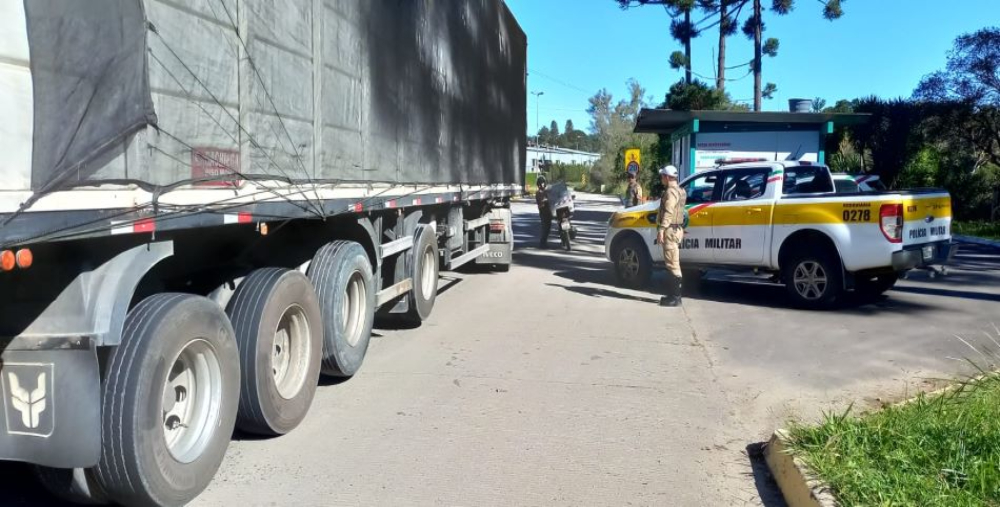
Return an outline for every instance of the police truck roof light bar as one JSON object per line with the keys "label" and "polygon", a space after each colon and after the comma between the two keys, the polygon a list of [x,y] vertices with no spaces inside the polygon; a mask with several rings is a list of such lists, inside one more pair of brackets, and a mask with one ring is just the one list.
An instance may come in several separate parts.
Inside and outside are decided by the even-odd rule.
{"label": "police truck roof light bar", "polygon": [[716,165],[720,167],[727,165],[731,165],[744,163],[763,162],[769,161],[765,158],[733,158],[731,159],[720,159],[716,160]]}

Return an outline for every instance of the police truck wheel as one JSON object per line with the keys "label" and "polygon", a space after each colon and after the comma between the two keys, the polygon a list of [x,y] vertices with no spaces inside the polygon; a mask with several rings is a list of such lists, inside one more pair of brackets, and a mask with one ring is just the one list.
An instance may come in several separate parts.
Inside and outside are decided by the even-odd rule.
{"label": "police truck wheel", "polygon": [[158,294],[143,300],[127,315],[121,343],[112,353],[102,385],[102,453],[94,474],[111,501],[125,505],[182,505],[191,501],[207,487],[222,461],[235,425],[240,385],[239,358],[231,324],[223,310],[210,299],[186,294]]}
{"label": "police truck wheel", "polygon": [[322,373],[329,376],[346,377],[354,375],[360,367],[366,354],[370,339],[374,317],[376,295],[372,267],[367,253],[360,244],[350,241],[334,241],[324,246],[315,254],[308,270],[308,276],[316,289],[323,321],[323,348]]}
{"label": "police truck wheel", "polygon": [[436,236],[433,229],[427,225],[419,225],[414,235],[415,239],[414,246],[408,254],[410,268],[410,276],[413,283],[412,289],[407,295],[409,309],[405,315],[406,319],[415,322],[422,322],[429,317],[433,309],[436,299],[438,287],[438,248]]}
{"label": "police truck wheel", "polygon": [[282,435],[294,429],[304,418],[308,411],[317,387],[322,349],[322,321],[317,296],[310,281],[301,272],[276,268],[265,268],[252,272],[238,287],[227,307],[239,347],[242,377],[237,426],[246,432],[271,436]]}
{"label": "police truck wheel", "polygon": [[629,237],[617,243],[612,253],[617,279],[626,287],[638,289],[646,286],[649,282],[652,270],[652,262],[644,244],[638,237]]}
{"label": "police truck wheel", "polygon": [[832,254],[821,252],[803,252],[793,256],[787,264],[782,267],[782,273],[787,291],[795,304],[800,307],[814,309],[823,309],[831,307],[843,292],[843,282],[840,265]]}

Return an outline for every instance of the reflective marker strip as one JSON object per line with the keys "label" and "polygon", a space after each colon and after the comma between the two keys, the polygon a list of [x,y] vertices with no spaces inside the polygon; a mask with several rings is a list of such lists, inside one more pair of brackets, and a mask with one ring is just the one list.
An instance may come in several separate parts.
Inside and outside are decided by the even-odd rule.
{"label": "reflective marker strip", "polygon": [[240,212],[236,214],[224,214],[224,224],[243,224],[252,222],[252,217],[251,213],[247,212]]}
{"label": "reflective marker strip", "polygon": [[421,198],[414,198],[412,202],[412,205],[421,205],[422,201]]}
{"label": "reflective marker strip", "polygon": [[387,201],[385,206],[388,208],[395,208],[396,206],[396,201],[394,200],[391,200]]}
{"label": "reflective marker strip", "polygon": [[441,203],[443,202],[443,198],[441,197],[436,197],[435,200],[436,203]]}
{"label": "reflective marker strip", "polygon": [[[112,235],[139,233],[150,233],[155,231],[156,227],[155,221],[152,219],[143,219],[134,222],[112,221],[112,227],[110,231]],[[125,225],[115,227],[116,224],[127,224]]]}

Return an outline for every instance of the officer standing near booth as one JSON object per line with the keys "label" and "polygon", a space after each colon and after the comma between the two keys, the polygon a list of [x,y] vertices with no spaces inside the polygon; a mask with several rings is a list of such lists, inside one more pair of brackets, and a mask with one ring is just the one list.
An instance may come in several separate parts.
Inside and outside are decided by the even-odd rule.
{"label": "officer standing near booth", "polygon": [[686,197],[684,190],[678,185],[678,169],[670,164],[660,170],[661,181],[665,189],[659,207],[657,217],[657,242],[661,245],[667,272],[667,295],[660,300],[660,306],[676,307],[681,305],[682,274],[679,256],[679,247],[683,239],[683,232]]}

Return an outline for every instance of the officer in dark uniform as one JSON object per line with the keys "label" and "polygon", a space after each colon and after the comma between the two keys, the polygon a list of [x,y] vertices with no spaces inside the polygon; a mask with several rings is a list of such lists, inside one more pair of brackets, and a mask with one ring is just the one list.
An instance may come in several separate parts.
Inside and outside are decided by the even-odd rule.
{"label": "officer in dark uniform", "polygon": [[551,227],[553,216],[549,201],[547,182],[544,177],[539,176],[537,180],[538,189],[536,193],[536,202],[538,209],[541,224],[539,248],[546,248],[548,237]]}

